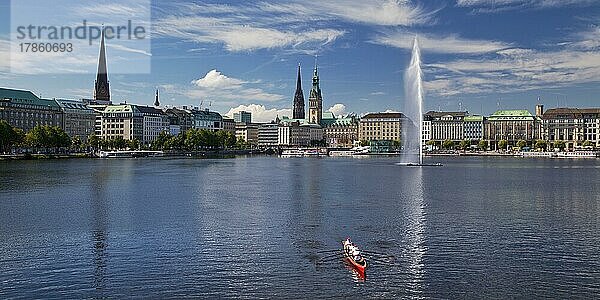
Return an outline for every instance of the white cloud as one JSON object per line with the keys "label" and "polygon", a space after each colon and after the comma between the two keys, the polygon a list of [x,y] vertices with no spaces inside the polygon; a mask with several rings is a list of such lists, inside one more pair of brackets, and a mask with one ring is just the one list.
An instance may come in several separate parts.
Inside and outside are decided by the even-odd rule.
{"label": "white cloud", "polygon": [[[315,28],[315,26],[306,26],[305,21],[295,20],[289,20],[284,16],[270,15],[260,10],[258,6],[245,3],[243,6],[237,6],[203,5],[199,4],[185,5],[180,13],[164,17],[156,21],[154,28],[156,33],[160,36],[171,36],[199,43],[213,43],[222,44],[226,50],[233,52],[242,51],[251,51],[260,49],[291,48],[300,51],[305,51],[326,46],[345,34],[345,31],[333,28]],[[292,24],[288,21],[295,21],[299,24]]]}
{"label": "white cloud", "polygon": [[268,109],[263,105],[257,104],[251,104],[247,105],[240,105],[234,108],[229,109],[229,110],[225,115],[232,117],[234,113],[242,111],[252,112],[252,122],[261,123],[269,122],[274,120],[278,117],[288,116],[288,117],[292,115],[292,109],[278,109],[274,108]]}
{"label": "white cloud", "polygon": [[[494,41],[467,39],[452,35],[440,36],[428,34],[419,34],[418,37],[420,47],[424,52],[439,53],[468,54],[478,54],[498,51],[507,48],[511,47],[510,44],[498,41]],[[413,42],[415,34],[402,31],[395,31],[393,32],[383,33],[376,37],[372,42],[378,44],[391,46],[404,49],[412,49]]]}
{"label": "white cloud", "polygon": [[405,0],[334,0],[309,3],[297,0],[284,3],[266,1],[257,3],[229,4],[193,4],[175,5],[168,10],[175,13],[158,17],[154,25],[155,32],[161,36],[171,36],[199,43],[213,43],[222,44],[226,50],[234,52],[239,51],[252,51],[260,49],[287,48],[308,53],[331,44],[344,35],[346,31],[333,26],[331,21],[338,21],[390,26],[421,24],[428,22],[435,12],[426,12],[423,8]]}
{"label": "white cloud", "polygon": [[228,77],[215,69],[209,71],[205,76],[199,79],[192,82],[199,87],[213,89],[219,88],[222,89],[233,89],[238,88],[245,82],[238,79]]}
{"label": "white cloud", "polygon": [[595,0],[457,0],[456,6],[472,8],[474,13],[493,13],[507,11],[529,9],[539,9],[556,8],[568,6],[585,6],[597,3]]}
{"label": "white cloud", "polygon": [[411,4],[410,1],[384,0],[377,0],[365,1],[361,0],[355,1],[342,0],[334,1],[323,1],[316,6],[320,13],[343,18],[349,21],[378,25],[388,25],[392,26],[399,25],[407,26],[409,25],[426,23],[430,20],[433,13],[426,12],[423,8]]}
{"label": "white cloud", "polygon": [[578,49],[587,50],[600,50],[600,27],[596,26],[591,29],[591,30],[579,33],[575,36],[580,39],[573,43],[566,43],[570,46]]}
{"label": "white cloud", "polygon": [[600,53],[596,51],[580,51],[568,47],[563,49],[545,52],[528,49],[512,49],[500,51],[494,57],[462,59],[458,59],[444,63],[425,65],[426,80],[425,85],[425,90],[430,93],[446,96],[461,94],[488,94],[493,92],[500,93],[569,86],[574,84],[594,82],[600,82]]}
{"label": "white cloud", "polygon": [[205,74],[202,78],[192,81],[194,88],[188,90],[184,94],[189,97],[213,102],[218,105],[221,105],[251,101],[270,102],[280,101],[284,99],[283,95],[269,93],[258,87],[254,87],[258,82],[251,83],[247,81],[235,78],[229,77],[216,70],[211,70]]}
{"label": "white cloud", "polygon": [[370,95],[374,95],[377,96],[382,95],[386,95],[386,93],[384,92],[378,91],[376,92],[371,92]]}
{"label": "white cloud", "polygon": [[332,112],[336,117],[338,117],[343,116],[347,114],[345,105],[340,103],[336,103],[338,104],[335,104],[326,111]]}

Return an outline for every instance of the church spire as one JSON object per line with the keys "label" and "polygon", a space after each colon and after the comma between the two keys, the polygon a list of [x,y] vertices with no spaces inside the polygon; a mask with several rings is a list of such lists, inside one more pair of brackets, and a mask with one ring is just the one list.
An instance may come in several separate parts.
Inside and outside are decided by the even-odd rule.
{"label": "church spire", "polygon": [[94,99],[97,100],[110,101],[110,94],[109,83],[107,73],[107,67],[106,56],[105,41],[104,28],[102,28],[100,51],[98,63],[98,67],[97,78],[95,82],[95,86]]}
{"label": "church spire", "polygon": [[154,105],[155,107],[159,107],[160,106],[159,97],[159,91],[160,90],[156,89],[156,95]]}
{"label": "church spire", "polygon": [[301,82],[301,68],[300,64],[298,65],[297,82],[296,90],[295,92],[293,106],[293,119],[304,119],[305,117],[305,105]]}
{"label": "church spire", "polygon": [[322,95],[321,90],[319,84],[319,79],[317,61],[315,57],[315,66],[312,81],[312,87],[310,91],[309,98],[309,113],[308,122],[315,124],[321,124],[322,116]]}

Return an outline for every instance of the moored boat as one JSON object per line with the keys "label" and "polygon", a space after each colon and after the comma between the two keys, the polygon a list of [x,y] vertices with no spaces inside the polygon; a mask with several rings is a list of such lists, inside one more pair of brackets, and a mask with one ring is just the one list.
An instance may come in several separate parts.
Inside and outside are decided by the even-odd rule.
{"label": "moored boat", "polygon": [[361,255],[360,251],[357,246],[352,243],[348,237],[344,242],[342,240],[344,257],[357,272],[363,277],[365,276],[365,270],[367,266],[367,262],[365,258]]}

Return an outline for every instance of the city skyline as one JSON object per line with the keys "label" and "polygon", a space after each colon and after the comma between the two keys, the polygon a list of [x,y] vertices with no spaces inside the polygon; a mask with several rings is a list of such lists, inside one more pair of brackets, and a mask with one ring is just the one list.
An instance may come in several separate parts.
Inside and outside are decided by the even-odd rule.
{"label": "city skyline", "polygon": [[[599,6],[591,1],[504,1],[499,4],[492,1],[431,1],[430,2],[386,1],[334,3],[335,9],[323,4],[309,4],[300,0],[282,4],[274,2],[253,3],[243,7],[234,2],[153,4],[152,74],[111,74],[111,44],[107,41],[107,56],[112,96],[115,103],[123,102],[153,105],[156,87],[160,87],[162,104],[174,106],[203,104],[224,114],[232,114],[234,108],[253,111],[253,116],[262,121],[281,115],[291,116],[298,62],[302,64],[303,87],[310,86],[314,56],[318,54],[324,110],[332,109],[337,115],[350,112],[363,113],[390,110],[403,111],[403,72],[410,59],[411,40],[417,34],[423,49],[426,97],[425,110],[467,110],[471,113],[488,115],[499,108],[533,109],[538,99],[549,108],[559,106],[596,107],[597,82],[600,78],[599,29],[595,18],[600,12]],[[95,75],[43,74],[9,74],[4,53],[11,24],[4,21],[0,24],[0,54],[4,63],[0,65],[2,86],[30,90],[45,98],[92,98]],[[1,15],[5,21],[10,9],[6,1],[1,1]],[[93,73],[98,64],[97,57],[85,64]]]}

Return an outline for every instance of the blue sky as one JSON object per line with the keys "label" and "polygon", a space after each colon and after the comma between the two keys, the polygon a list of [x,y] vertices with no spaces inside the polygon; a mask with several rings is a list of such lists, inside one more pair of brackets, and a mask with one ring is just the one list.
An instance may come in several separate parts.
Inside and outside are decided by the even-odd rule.
{"label": "blue sky", "polygon": [[[294,94],[296,67],[301,62],[305,97],[309,92],[312,70],[317,54],[325,107],[339,114],[351,112],[359,113],[404,109],[403,76],[409,62],[413,36],[419,35],[425,78],[425,109],[457,110],[461,107],[473,113],[489,114],[498,109],[533,109],[539,96],[546,107],[565,106],[600,107],[600,5],[599,1],[549,0],[519,0],[391,1],[387,0],[263,1],[152,1],[152,19],[151,72],[147,74],[117,74],[110,71],[122,69],[126,62],[115,60],[118,49],[107,48],[112,95],[115,102],[126,102],[152,105],[156,86],[160,88],[162,105],[210,105],[212,109],[228,114],[232,108],[253,110],[257,121],[265,121],[277,115],[289,115]],[[80,59],[78,67],[87,74],[54,74],[52,70],[38,74],[15,74],[10,72],[7,48],[10,29],[10,2],[0,0],[0,86],[31,90],[45,97],[91,98],[97,57]],[[138,0],[119,1],[124,5]]]}

